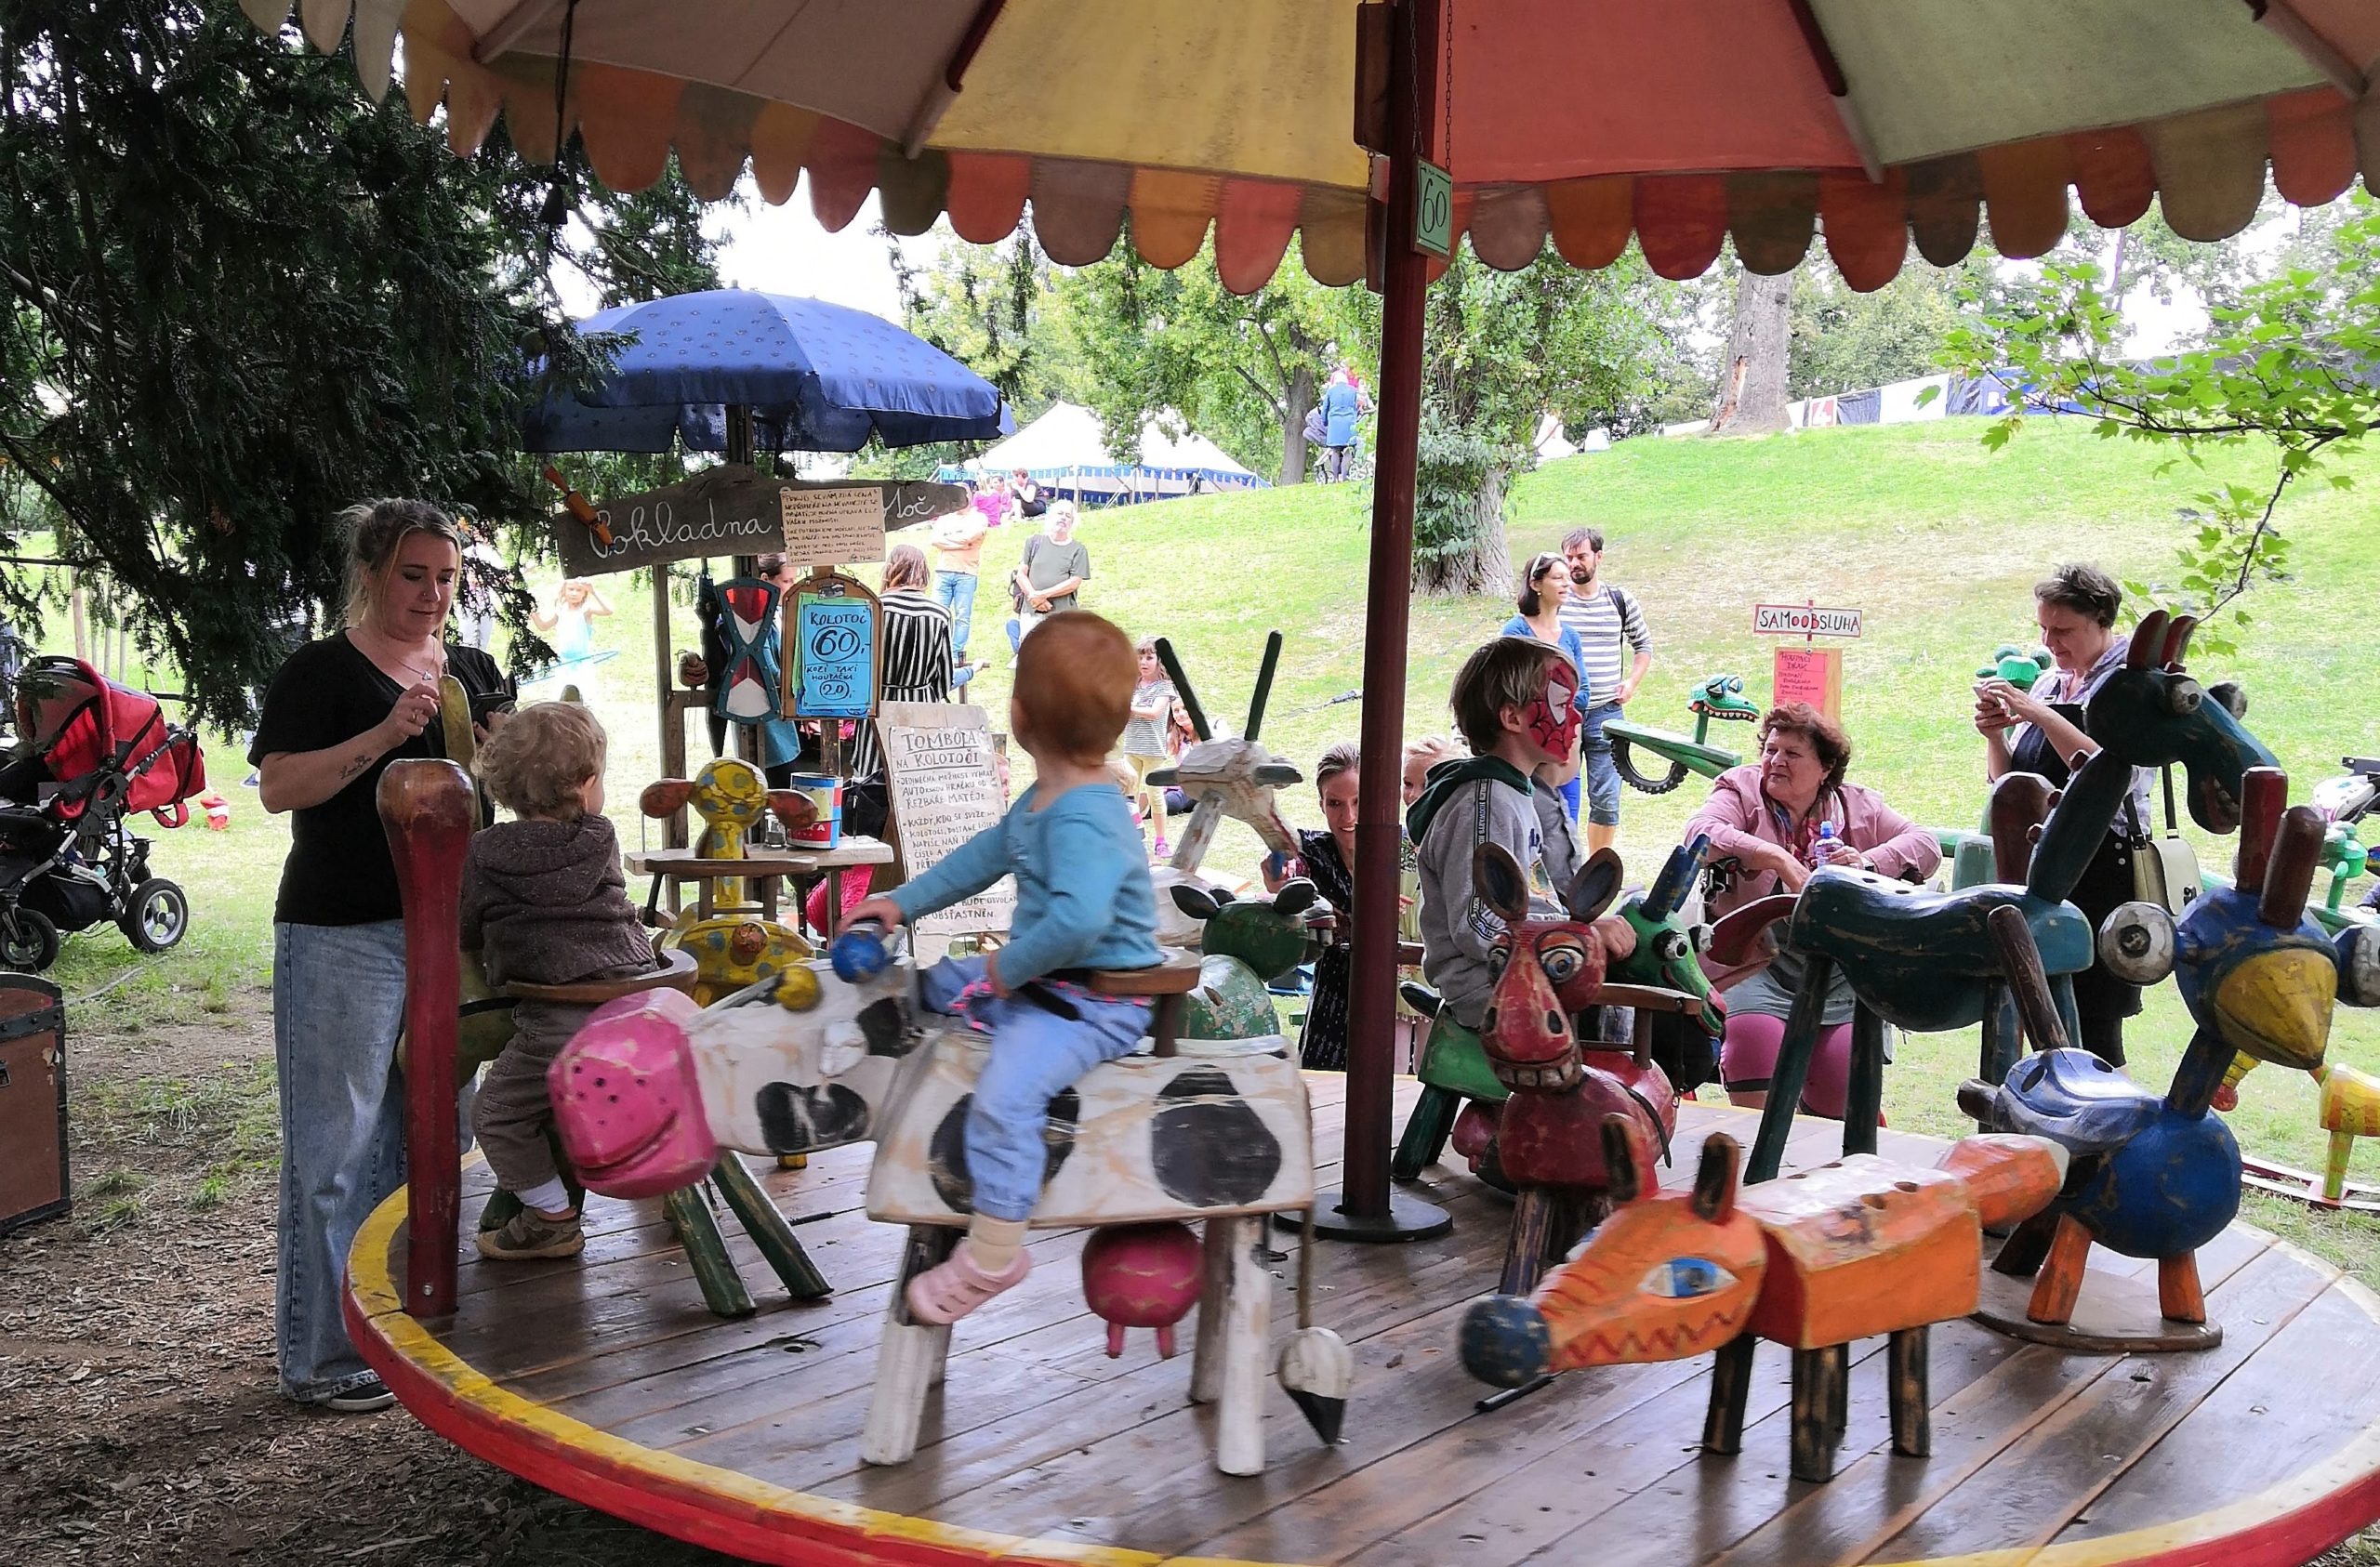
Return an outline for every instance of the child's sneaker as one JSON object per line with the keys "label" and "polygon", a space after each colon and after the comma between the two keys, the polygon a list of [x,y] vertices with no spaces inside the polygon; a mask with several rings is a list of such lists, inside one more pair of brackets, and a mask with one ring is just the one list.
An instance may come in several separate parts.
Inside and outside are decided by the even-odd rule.
{"label": "child's sneaker", "polygon": [[1000,1275],[986,1274],[973,1263],[968,1244],[962,1240],[947,1259],[910,1281],[906,1293],[910,1313],[921,1323],[945,1326],[969,1314],[986,1300],[1017,1285],[1030,1270],[1029,1256],[1021,1250],[1012,1265]]}
{"label": "child's sneaker", "polygon": [[1153,849],[1153,857],[1160,861],[1168,859],[1171,852],[1171,849],[1166,837],[1160,835],[1156,838]]}
{"label": "child's sneaker", "polygon": [[580,1255],[585,1243],[580,1215],[575,1213],[563,1218],[547,1218],[525,1205],[499,1228],[475,1236],[477,1249],[486,1258],[500,1260],[566,1258]]}

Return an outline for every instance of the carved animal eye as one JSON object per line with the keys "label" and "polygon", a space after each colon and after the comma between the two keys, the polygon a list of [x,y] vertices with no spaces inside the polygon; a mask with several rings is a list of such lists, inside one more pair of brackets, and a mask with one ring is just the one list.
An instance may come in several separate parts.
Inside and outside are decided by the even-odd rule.
{"label": "carved animal eye", "polygon": [[2096,951],[2106,969],[2120,980],[2135,984],[2154,984],[2172,971],[2175,961],[2175,924],[2169,913],[2156,904],[2133,901],[2119,906],[2107,916],[2096,936]]}
{"label": "carved animal eye", "polygon": [[1682,933],[1673,930],[1666,932],[1659,938],[1657,947],[1658,955],[1663,962],[1676,962],[1687,955],[1689,946],[1686,937]]}
{"label": "carved animal eye", "polygon": [[1560,942],[1540,949],[1538,959],[1548,978],[1557,986],[1567,982],[1580,972],[1584,963],[1583,950],[1575,943]]}
{"label": "carved animal eye", "polygon": [[1690,1298],[1713,1294],[1738,1281],[1731,1271],[1712,1259],[1686,1255],[1657,1264],[1646,1276],[1640,1287],[1644,1294],[1668,1298]]}
{"label": "carved animal eye", "polygon": [[2188,678],[2175,678],[2170,682],[2167,692],[2167,699],[2171,711],[2177,716],[2188,716],[2195,712],[2204,699],[2204,691],[2197,680]]}
{"label": "carved animal eye", "polygon": [[1509,961],[1510,948],[1504,943],[1499,942],[1489,948],[1488,961],[1491,975],[1500,976]]}

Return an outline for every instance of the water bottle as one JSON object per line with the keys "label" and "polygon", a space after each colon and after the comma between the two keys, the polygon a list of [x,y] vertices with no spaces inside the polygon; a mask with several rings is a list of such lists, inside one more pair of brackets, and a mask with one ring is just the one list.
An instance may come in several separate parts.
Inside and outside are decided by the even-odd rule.
{"label": "water bottle", "polygon": [[848,983],[858,983],[877,977],[892,961],[884,938],[885,926],[872,918],[853,923],[836,937],[829,949],[830,965],[838,977]]}
{"label": "water bottle", "polygon": [[1813,852],[1813,865],[1823,867],[1831,863],[1831,849],[1838,841],[1835,825],[1830,821],[1820,823]]}

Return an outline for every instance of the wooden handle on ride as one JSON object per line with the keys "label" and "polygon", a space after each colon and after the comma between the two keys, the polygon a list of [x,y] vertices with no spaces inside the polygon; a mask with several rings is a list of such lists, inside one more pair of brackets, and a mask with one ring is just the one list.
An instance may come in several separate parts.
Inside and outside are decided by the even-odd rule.
{"label": "wooden handle on ride", "polygon": [[2033,851],[2032,831],[2046,820],[2055,795],[2047,781],[2036,773],[2011,771],[1995,783],[1989,796],[1988,828],[1993,850],[1994,878],[1999,883],[2021,885],[2026,881]]}
{"label": "wooden handle on ride", "polygon": [[458,1131],[455,1086],[460,1000],[459,898],[463,862],[476,815],[470,782],[453,761],[413,758],[391,763],[377,784],[377,805],[394,861],[404,919],[406,965],[405,1032],[408,1042],[406,1130],[409,1169],[405,1310],[416,1317],[445,1316],[455,1310],[456,1269],[455,1241],[460,1205]]}
{"label": "wooden handle on ride", "polygon": [[2235,883],[2243,889],[2260,888],[2265,880],[2268,864],[2286,806],[2288,780],[2280,769],[2257,767],[2247,770],[2243,778],[2239,846],[2235,861]]}
{"label": "wooden handle on ride", "polygon": [[1180,664],[1170,639],[1160,637],[1155,639],[1155,651],[1190,719],[1197,741],[1206,741],[1212,737],[1209,722],[1202,707]]}
{"label": "wooden handle on ride", "polygon": [[2322,814],[2308,805],[2288,808],[2281,818],[2264,876],[2258,908],[2259,920],[2280,929],[2294,929],[2303,918],[2320,857],[2327,823]]}
{"label": "wooden handle on ride", "polygon": [[2069,1044],[2062,1020],[2051,992],[2039,952],[2022,911],[2012,904],[2003,904],[1990,910],[1986,923],[2000,955],[2002,968],[2026,1032],[2038,1050],[2063,1048]]}

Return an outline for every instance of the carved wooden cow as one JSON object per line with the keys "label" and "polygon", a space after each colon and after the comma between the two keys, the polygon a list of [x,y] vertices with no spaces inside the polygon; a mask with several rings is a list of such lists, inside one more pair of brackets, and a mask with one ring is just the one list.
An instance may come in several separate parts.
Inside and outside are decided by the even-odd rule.
{"label": "carved wooden cow", "polygon": [[588,1188],[621,1198],[657,1195],[699,1178],[729,1149],[776,1154],[812,1153],[874,1137],[903,1062],[921,1042],[912,1007],[914,968],[904,960],[860,985],[836,980],[825,960],[809,960],[706,1009],[673,993],[657,993],[599,1007],[548,1072],[559,1130],[571,1158]]}
{"label": "carved wooden cow", "polygon": [[2055,1145],[2030,1137],[1976,1136],[1950,1146],[1937,1168],[1916,1168],[1867,1154],[1738,1191],[1738,1144],[1722,1134],[1707,1139],[1692,1191],[1660,1196],[1624,1125],[1611,1121],[1604,1131],[1619,1208],[1526,1300],[1507,1293],[1474,1304],[1461,1327],[1460,1353],[1472,1375],[1499,1386],[1520,1387],[1549,1372],[1717,1354],[1702,1447],[1714,1455],[1739,1452],[1756,1338],[1766,1338],[1792,1349],[1792,1470],[1798,1481],[1829,1481],[1844,1423],[1848,1344],[1868,1335],[1889,1334],[1893,1449],[1921,1457],[1929,1452],[1927,1327],[1974,1311],[1978,1299],[1982,1231],[2035,1212],[2056,1192],[2066,1163]]}
{"label": "carved wooden cow", "polygon": [[[1274,1039],[1182,1043],[1178,1056],[1134,1055],[1096,1066],[1050,1103],[1045,1188],[1031,1222],[1036,1230],[1204,1218],[1207,1260],[1191,1393],[1194,1401],[1220,1400],[1216,1463],[1227,1474],[1254,1474],[1264,1466],[1261,1414],[1272,1285],[1263,1237],[1263,1215],[1310,1207],[1315,1192],[1310,1116],[1303,1077]],[[912,1323],[905,1298],[907,1280],[945,1258],[972,1214],[963,1127],[972,1088],[988,1053],[981,1036],[957,1029],[933,1034],[904,1079],[880,1136],[866,1191],[870,1217],[911,1227],[902,1273],[894,1287],[861,1455],[870,1464],[901,1464],[914,1454],[926,1392],[939,1376],[950,1331]]]}

